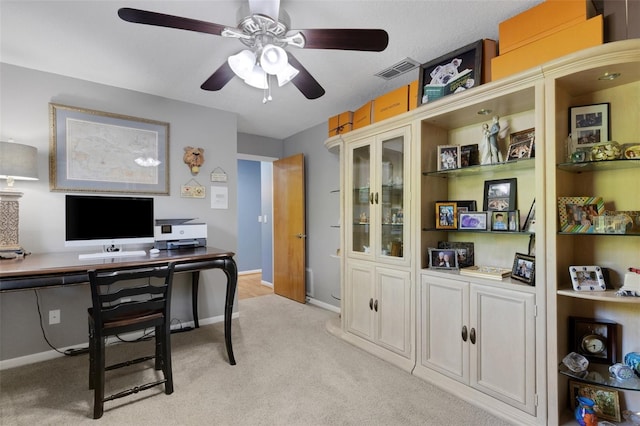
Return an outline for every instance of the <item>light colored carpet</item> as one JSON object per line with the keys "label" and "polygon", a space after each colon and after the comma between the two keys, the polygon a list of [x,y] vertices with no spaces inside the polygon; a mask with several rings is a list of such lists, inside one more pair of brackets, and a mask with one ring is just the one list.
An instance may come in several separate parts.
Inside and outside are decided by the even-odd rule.
{"label": "light colored carpet", "polygon": [[[228,365],[225,349],[222,324],[208,325],[192,332],[173,334],[172,339],[175,393],[165,396],[162,387],[106,403],[103,419],[92,420],[92,391],[88,391],[88,359],[86,355],[62,358],[0,372],[0,425],[70,425],[85,424],[122,425],[372,425],[509,425],[503,421],[337,338],[326,331],[325,322],[337,314],[309,305],[303,305],[275,295],[269,295],[239,301],[240,318],[233,321],[233,343],[237,366]],[[113,361],[124,346],[128,355],[151,347],[149,342],[111,346],[107,354],[108,361]],[[131,376],[121,377],[124,368],[107,374],[109,385],[119,386]],[[145,368],[143,373],[152,377],[156,372],[151,368]]]}

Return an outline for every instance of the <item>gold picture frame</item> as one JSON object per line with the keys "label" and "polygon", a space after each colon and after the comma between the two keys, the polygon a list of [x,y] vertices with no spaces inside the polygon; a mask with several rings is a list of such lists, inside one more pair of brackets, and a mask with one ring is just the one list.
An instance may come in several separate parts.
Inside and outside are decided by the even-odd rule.
{"label": "gold picture frame", "polygon": [[615,389],[608,387],[604,387],[571,380],[569,384],[571,407],[574,411],[576,407],[576,398],[579,396],[587,397],[594,401],[597,407],[597,413],[598,419],[605,420],[610,420],[616,422],[622,422],[619,398],[619,393]]}

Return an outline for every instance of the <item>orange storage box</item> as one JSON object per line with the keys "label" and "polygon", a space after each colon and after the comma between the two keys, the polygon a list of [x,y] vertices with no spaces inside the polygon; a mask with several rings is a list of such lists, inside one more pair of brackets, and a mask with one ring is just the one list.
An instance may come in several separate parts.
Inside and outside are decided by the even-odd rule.
{"label": "orange storage box", "polygon": [[580,24],[575,25],[505,54],[492,59],[492,80],[496,80],[533,67],[576,51],[602,44],[603,40],[603,20],[601,14]]}
{"label": "orange storage box", "polygon": [[373,101],[369,101],[361,107],[354,112],[353,117],[353,130],[361,128],[371,124],[372,112],[372,107]]}
{"label": "orange storage box", "polygon": [[413,80],[409,85],[409,110],[411,110],[415,109],[418,105],[418,97],[419,81],[417,80]]}
{"label": "orange storage box", "polygon": [[588,19],[595,16],[596,12],[591,0],[549,0],[499,24],[499,50],[501,55],[565,29],[586,21]]}
{"label": "orange storage box", "polygon": [[346,111],[340,114],[330,117],[328,121],[328,136],[330,137],[345,133],[346,133],[352,130],[353,120],[353,112],[349,111]]}
{"label": "orange storage box", "polygon": [[394,116],[408,111],[409,105],[409,86],[406,85],[378,97],[373,102],[373,122],[375,123]]}

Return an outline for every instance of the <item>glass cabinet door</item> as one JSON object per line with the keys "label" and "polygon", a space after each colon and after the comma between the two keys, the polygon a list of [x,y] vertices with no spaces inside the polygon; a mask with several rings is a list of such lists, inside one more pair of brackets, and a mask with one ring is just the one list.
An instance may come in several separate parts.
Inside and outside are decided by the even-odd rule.
{"label": "glass cabinet door", "polygon": [[[404,235],[404,189],[403,185],[404,171],[404,136],[399,136],[382,140],[380,149],[381,157],[379,170],[380,182],[380,200],[374,200],[380,211],[380,243],[378,248],[380,256],[403,257]],[[379,198],[377,192],[375,198]]]}
{"label": "glass cabinet door", "polygon": [[371,239],[370,230],[373,196],[371,190],[371,145],[365,145],[353,149],[352,160],[352,204],[351,209],[353,217],[351,218],[352,222],[351,250],[355,252],[366,253],[370,253],[371,247]]}

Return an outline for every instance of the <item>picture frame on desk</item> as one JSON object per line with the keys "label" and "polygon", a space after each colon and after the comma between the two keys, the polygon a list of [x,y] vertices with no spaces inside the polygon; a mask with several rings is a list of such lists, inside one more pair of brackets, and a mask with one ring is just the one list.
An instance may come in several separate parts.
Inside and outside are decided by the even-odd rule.
{"label": "picture frame on desk", "polygon": [[458,261],[458,257],[455,249],[447,249],[430,248],[428,249],[429,265],[430,269],[442,269],[455,270],[459,269]]}
{"label": "picture frame on desk", "polygon": [[516,210],[517,190],[517,179],[514,178],[507,179],[489,180],[484,182],[484,196],[483,211],[503,211]]}
{"label": "picture frame on desk", "polygon": [[583,150],[585,148],[589,148],[599,143],[610,141],[610,103],[600,103],[596,104],[569,107],[569,126],[575,151]]}
{"label": "picture frame on desk", "polygon": [[458,242],[438,241],[438,249],[455,249],[457,256],[458,266],[462,268],[474,265],[474,242]]}
{"label": "picture frame on desk", "polygon": [[616,422],[622,422],[619,398],[619,392],[611,387],[604,387],[577,381],[571,379],[569,383],[571,406],[572,410],[575,410],[578,396],[586,397],[592,400],[598,408],[597,416],[599,420],[610,420]]}
{"label": "picture frame on desk", "polygon": [[459,222],[458,230],[481,231],[487,231],[487,212],[482,211],[472,211],[460,213],[458,224]]}
{"label": "picture frame on desk", "polygon": [[510,143],[507,150],[507,157],[506,161],[512,161],[533,158],[535,155],[535,128],[529,129],[510,134]]}
{"label": "picture frame on desk", "polygon": [[124,115],[50,103],[49,108],[50,130],[50,191],[67,192],[91,192],[169,195],[169,166],[167,153],[169,152],[169,123]]}
{"label": "picture frame on desk", "polygon": [[558,197],[559,228],[560,232],[581,233],[592,233],[594,228],[593,225],[593,218],[604,214],[604,200],[600,197]]}
{"label": "picture frame on desk", "polygon": [[461,168],[460,147],[459,145],[441,145],[437,147],[437,156],[438,160],[437,171],[443,171],[457,169]]}
{"label": "picture frame on desk", "polygon": [[512,267],[511,278],[524,282],[529,285],[534,286],[535,284],[535,257],[520,253],[516,253],[514,259],[513,265]]}
{"label": "picture frame on desk", "polygon": [[457,210],[457,205],[455,201],[449,202],[435,202],[435,216],[436,220],[435,227],[437,229],[457,229],[458,225]]}

